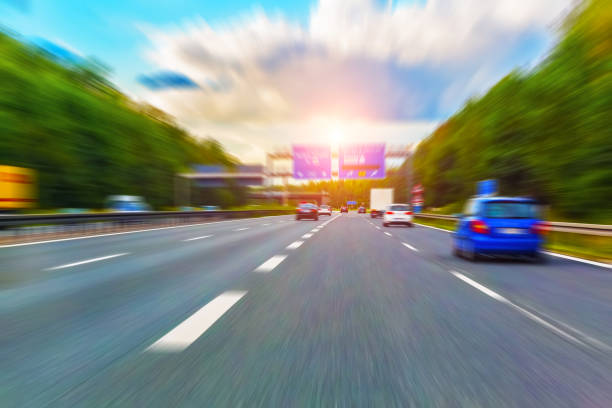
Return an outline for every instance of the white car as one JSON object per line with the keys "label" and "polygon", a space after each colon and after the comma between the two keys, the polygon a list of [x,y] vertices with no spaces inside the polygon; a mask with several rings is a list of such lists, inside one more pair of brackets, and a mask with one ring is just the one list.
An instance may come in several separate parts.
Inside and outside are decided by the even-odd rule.
{"label": "white car", "polygon": [[319,207],[318,214],[321,215],[327,215],[331,216],[332,215],[332,211],[330,206],[326,205],[322,205]]}
{"label": "white car", "polygon": [[412,228],[413,224],[413,212],[408,204],[391,204],[386,207],[383,216],[383,226],[387,227],[393,224],[397,224],[406,225]]}

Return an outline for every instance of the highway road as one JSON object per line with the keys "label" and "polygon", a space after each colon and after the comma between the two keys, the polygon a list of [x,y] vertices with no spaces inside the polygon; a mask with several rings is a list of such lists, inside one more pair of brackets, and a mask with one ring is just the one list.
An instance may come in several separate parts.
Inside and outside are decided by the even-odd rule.
{"label": "highway road", "polygon": [[368,216],[353,213],[300,222],[288,216],[238,220],[38,244],[0,247],[0,407],[313,407],[612,407],[612,269],[552,256],[543,264],[495,260],[472,263],[452,256],[449,233],[424,226],[386,228]]}

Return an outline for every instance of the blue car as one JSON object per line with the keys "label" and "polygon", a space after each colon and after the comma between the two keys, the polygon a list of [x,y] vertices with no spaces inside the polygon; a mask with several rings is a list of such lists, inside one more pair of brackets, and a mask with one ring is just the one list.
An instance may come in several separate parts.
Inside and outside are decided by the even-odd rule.
{"label": "blue car", "polygon": [[540,251],[543,241],[543,235],[547,230],[547,224],[539,219],[539,207],[537,202],[528,198],[506,197],[474,197],[467,202],[465,209],[457,224],[457,228],[453,235],[453,250],[455,255],[464,257],[473,261],[478,259],[482,255],[492,256],[499,255],[516,255],[527,256],[535,260],[540,260]]}

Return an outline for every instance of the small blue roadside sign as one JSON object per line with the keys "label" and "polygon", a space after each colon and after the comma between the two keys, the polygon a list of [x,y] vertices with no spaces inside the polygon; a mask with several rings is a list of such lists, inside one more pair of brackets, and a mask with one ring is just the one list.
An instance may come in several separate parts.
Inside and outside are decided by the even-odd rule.
{"label": "small blue roadside sign", "polygon": [[347,201],[347,205],[355,205],[358,203],[355,201]]}
{"label": "small blue roadside sign", "polygon": [[497,194],[498,190],[497,180],[493,179],[487,179],[489,180],[484,180],[477,182],[477,195],[484,196],[489,196]]}

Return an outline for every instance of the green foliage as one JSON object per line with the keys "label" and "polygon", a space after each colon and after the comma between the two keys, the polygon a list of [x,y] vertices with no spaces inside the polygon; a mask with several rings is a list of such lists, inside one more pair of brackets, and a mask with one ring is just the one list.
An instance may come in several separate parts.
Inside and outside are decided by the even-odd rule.
{"label": "green foliage", "polygon": [[197,141],[173,123],[172,119],[162,112],[150,106],[136,104],[112,87],[105,78],[106,70],[98,61],[91,60],[81,66],[65,66],[55,62],[42,51],[25,45],[0,32],[0,164],[14,165],[36,169],[39,177],[39,195],[41,207],[71,207],[100,208],[108,194],[130,194],[143,196],[155,207],[171,205],[173,200],[174,173],[184,170],[192,163],[203,163],[232,165],[236,161],[227,155],[215,140]]}
{"label": "green foliage", "polygon": [[488,178],[498,178],[502,194],[533,196],[550,205],[556,213],[566,218],[596,222],[609,222],[612,218],[612,11],[609,0],[591,0],[583,3],[567,19],[561,41],[546,60],[531,72],[514,71],[503,79],[481,98],[471,101],[419,145],[414,160],[415,178],[424,185],[426,205],[436,207],[464,200],[474,193],[476,181]]}

